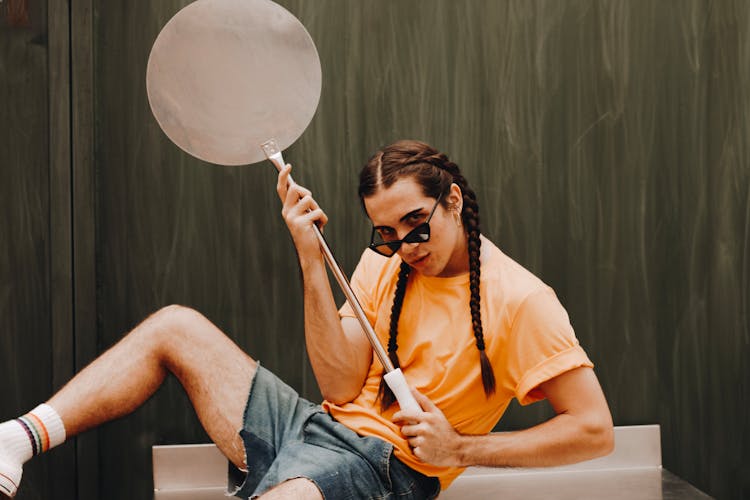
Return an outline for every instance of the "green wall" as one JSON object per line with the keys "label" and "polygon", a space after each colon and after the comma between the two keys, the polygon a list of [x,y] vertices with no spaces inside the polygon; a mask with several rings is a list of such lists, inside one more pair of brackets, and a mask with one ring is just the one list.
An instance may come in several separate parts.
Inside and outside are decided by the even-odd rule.
{"label": "green wall", "polygon": [[[717,498],[750,498],[750,96],[750,3],[729,0],[711,1],[290,0],[281,2],[305,24],[318,48],[323,69],[323,89],[318,112],[303,137],[286,154],[298,182],[310,187],[331,218],[326,235],[342,267],[351,272],[370,235],[354,191],[359,167],[375,148],[402,136],[423,139],[448,153],[462,168],[479,196],[484,234],[557,290],[580,340],[593,360],[617,425],[661,423],[664,466]],[[0,421],[31,408],[155,308],[178,302],[201,310],[241,346],[309,398],[320,397],[303,351],[301,294],[295,254],[281,218],[271,166],[215,167],[191,158],[169,143],[151,115],[145,93],[145,69],[150,48],[161,27],[187,1],[119,2],[49,0],[31,9],[27,26],[8,26],[6,4],[0,6],[0,312]],[[172,379],[140,410],[64,446],[27,466],[20,499],[77,498],[149,498],[151,488],[150,446],[207,440],[178,384]],[[547,405],[513,406],[498,428],[524,428],[551,414]]]}

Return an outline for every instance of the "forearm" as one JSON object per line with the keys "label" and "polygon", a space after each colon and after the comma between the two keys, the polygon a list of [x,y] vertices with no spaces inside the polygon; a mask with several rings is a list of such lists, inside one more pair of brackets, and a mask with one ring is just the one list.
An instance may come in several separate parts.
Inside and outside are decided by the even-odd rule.
{"label": "forearm", "polygon": [[296,248],[303,277],[305,329],[306,344],[312,367],[323,396],[330,401],[337,403],[349,401],[358,394],[363,384],[369,365],[370,350],[369,345],[353,333],[342,327],[333,298],[323,258],[313,226],[324,227],[327,221],[327,217],[312,197],[310,191],[290,181],[291,166],[287,165],[280,171],[277,183],[277,192],[283,204],[282,215],[288,227]]}
{"label": "forearm", "polygon": [[495,467],[539,467],[569,464],[602,456],[611,452],[613,444],[613,432],[611,420],[587,418],[563,413],[558,415],[546,422],[522,431],[495,433],[478,436],[461,435],[457,438],[455,457],[456,465],[463,466],[477,465]]}
{"label": "forearm", "polygon": [[586,460],[610,453],[615,445],[612,420],[606,401],[592,369],[588,367],[580,367],[563,373],[543,383],[538,386],[556,412],[556,416],[548,421],[525,430],[515,432],[495,433],[484,435],[463,435],[457,432],[439,408],[428,398],[412,387],[413,392],[423,411],[399,411],[393,415],[394,422],[406,422],[401,428],[416,456],[426,462],[436,465],[466,467],[476,465],[494,467],[538,467],[560,465]]}
{"label": "forearm", "polygon": [[337,311],[324,263],[322,259],[309,262],[301,258],[300,263],[302,269],[304,292],[304,313],[306,346],[311,364],[322,394],[324,398],[335,403],[342,403],[352,400],[359,392],[364,382],[370,362],[371,352],[368,345],[364,345],[361,338],[349,338],[342,327]]}

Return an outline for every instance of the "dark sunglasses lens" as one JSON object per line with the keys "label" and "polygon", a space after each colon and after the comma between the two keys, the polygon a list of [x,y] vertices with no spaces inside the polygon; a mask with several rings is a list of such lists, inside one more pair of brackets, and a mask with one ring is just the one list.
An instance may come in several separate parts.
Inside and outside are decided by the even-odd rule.
{"label": "dark sunglasses lens", "polygon": [[422,223],[410,232],[404,237],[403,242],[408,243],[421,243],[429,241],[430,237],[430,227],[428,223]]}
{"label": "dark sunglasses lens", "polygon": [[385,241],[375,229],[371,236],[371,241],[369,248],[378,253],[387,257],[390,257],[398,251],[402,243],[421,243],[429,241],[430,237],[430,225],[426,222],[421,224],[407,234],[402,240],[390,241]]}
{"label": "dark sunglasses lens", "polygon": [[370,246],[371,249],[378,253],[387,257],[391,257],[393,255],[397,252],[401,245],[401,241],[397,241],[395,242],[373,243]]}

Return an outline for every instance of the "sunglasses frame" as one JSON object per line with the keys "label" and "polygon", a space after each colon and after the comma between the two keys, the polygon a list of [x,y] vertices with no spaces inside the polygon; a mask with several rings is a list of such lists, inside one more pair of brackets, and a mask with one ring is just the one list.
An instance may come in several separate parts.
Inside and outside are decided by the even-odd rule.
{"label": "sunglasses frame", "polygon": [[[375,243],[375,237],[377,233],[377,228],[373,226],[371,234],[371,241],[368,248],[379,254],[389,258],[396,254],[403,243],[423,243],[430,240],[431,234],[429,223],[435,212],[437,207],[444,196],[442,194],[437,200],[426,220],[407,233],[402,239],[379,243]],[[384,247],[393,251],[389,254],[380,250],[379,247]]]}

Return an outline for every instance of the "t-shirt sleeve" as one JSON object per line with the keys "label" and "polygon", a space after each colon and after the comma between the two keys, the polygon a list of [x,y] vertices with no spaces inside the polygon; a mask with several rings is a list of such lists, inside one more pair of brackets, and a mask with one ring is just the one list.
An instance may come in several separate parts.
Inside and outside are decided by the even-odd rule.
{"label": "t-shirt sleeve", "polygon": [[594,367],[592,363],[578,342],[566,312],[551,288],[545,287],[531,293],[520,305],[514,318],[509,340],[507,365],[515,391],[515,395],[520,404],[525,405],[544,399],[544,395],[538,386],[542,383],[572,369],[580,367]]}
{"label": "t-shirt sleeve", "polygon": [[[377,272],[373,255],[378,255],[369,250],[365,250],[351,277],[350,282],[352,288],[370,323],[374,325],[376,308],[374,298],[377,280]],[[353,308],[346,300],[338,312],[340,318],[347,317],[351,317],[356,318]]]}

